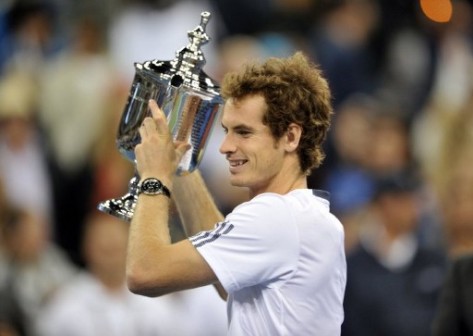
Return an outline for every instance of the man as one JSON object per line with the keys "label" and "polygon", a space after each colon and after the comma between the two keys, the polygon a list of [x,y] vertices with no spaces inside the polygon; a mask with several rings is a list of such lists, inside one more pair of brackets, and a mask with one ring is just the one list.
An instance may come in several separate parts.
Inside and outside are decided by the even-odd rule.
{"label": "man", "polygon": [[403,335],[430,336],[430,329],[445,272],[446,260],[444,252],[423,242],[422,237],[422,225],[432,225],[420,210],[422,206],[420,197],[423,185],[415,169],[408,168],[383,174],[376,178],[373,198],[370,202],[364,215],[364,220],[359,231],[359,243],[347,254],[347,284],[344,303],[345,318],[342,328],[342,336],[394,336]]}
{"label": "man", "polygon": [[[99,212],[95,212],[87,217],[82,238],[82,248],[86,268],[58,290],[44,305],[38,315],[36,335],[41,336],[145,336],[168,335],[219,336],[226,331],[226,316],[222,308],[224,304],[212,289],[204,287],[175,293],[157,298],[149,298],[131,294],[126,287],[124,274],[128,229],[128,224],[114,217]],[[195,309],[191,310],[192,305]]]}
{"label": "man", "polygon": [[[265,63],[249,65],[239,73],[229,73],[223,81],[222,95],[226,101],[220,121],[226,134],[219,150],[229,162],[232,185],[248,188],[251,200],[238,206],[225,219],[218,211],[198,172],[173,179],[177,164],[189,145],[172,142],[164,115],[153,100],[149,104],[154,118],[146,118],[140,130],[142,141],[135,149],[141,192],[131,225],[127,259],[127,279],[129,287],[135,293],[153,296],[184,289],[214,284],[228,300],[229,335],[339,335],[343,316],[343,298],[346,280],[343,225],[329,212],[329,202],[316,192],[308,189],[306,179],[310,171],[321,164],[324,155],[322,145],[329,127],[332,110],[328,85],[318,69],[309,63],[301,52],[287,59],[269,59]],[[169,194],[173,198],[188,234],[204,231],[172,245],[167,225],[170,201]],[[163,192],[160,182],[167,188]],[[154,189],[153,194],[145,189]]]}

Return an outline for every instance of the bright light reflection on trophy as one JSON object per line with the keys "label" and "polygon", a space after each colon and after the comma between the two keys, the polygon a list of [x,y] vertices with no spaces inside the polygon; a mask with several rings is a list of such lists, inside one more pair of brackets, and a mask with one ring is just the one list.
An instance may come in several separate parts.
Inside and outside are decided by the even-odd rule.
{"label": "bright light reflection on trophy", "polygon": [[[209,77],[202,69],[206,62],[200,46],[207,43],[210,39],[205,30],[210,17],[210,12],[202,12],[201,17],[201,23],[193,30],[188,32],[190,43],[176,53],[176,57],[171,61],[165,61],[153,60],[142,63],[135,63],[135,76],[130,90],[129,97],[120,121],[116,142],[120,153],[134,163],[135,159],[134,148],[141,140],[138,130],[145,117],[149,116],[148,101],[154,98],[163,110],[167,118],[169,127],[174,139],[188,142],[191,146],[179,163],[176,174],[180,175],[192,172],[199,164],[202,158],[208,137],[218,114],[223,104],[218,84]],[[137,186],[140,179],[135,168],[135,173],[129,183],[128,193],[121,198],[102,201],[98,206],[99,210],[131,222],[137,199]]]}

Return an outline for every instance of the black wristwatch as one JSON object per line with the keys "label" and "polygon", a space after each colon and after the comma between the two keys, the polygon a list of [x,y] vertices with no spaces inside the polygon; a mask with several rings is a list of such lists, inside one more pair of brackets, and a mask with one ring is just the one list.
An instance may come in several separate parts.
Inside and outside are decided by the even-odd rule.
{"label": "black wristwatch", "polygon": [[138,194],[142,193],[148,195],[160,195],[162,194],[170,198],[171,194],[169,190],[160,180],[156,178],[151,177],[145,179],[138,184]]}

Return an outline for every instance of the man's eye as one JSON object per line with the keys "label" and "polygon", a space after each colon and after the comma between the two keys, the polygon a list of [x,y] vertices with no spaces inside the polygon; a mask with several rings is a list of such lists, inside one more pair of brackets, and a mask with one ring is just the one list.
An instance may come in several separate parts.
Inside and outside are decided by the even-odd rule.
{"label": "man's eye", "polygon": [[251,132],[246,130],[241,130],[237,132],[239,135],[246,136],[251,134]]}

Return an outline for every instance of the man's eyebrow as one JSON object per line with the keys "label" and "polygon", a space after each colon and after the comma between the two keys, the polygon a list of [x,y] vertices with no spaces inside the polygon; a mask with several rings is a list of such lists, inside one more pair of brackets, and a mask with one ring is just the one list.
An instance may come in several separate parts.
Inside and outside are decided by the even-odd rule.
{"label": "man's eyebrow", "polygon": [[[255,129],[252,126],[244,124],[239,124],[231,128],[235,131],[250,131]],[[229,128],[222,123],[221,122],[221,126],[225,129],[227,129]]]}

